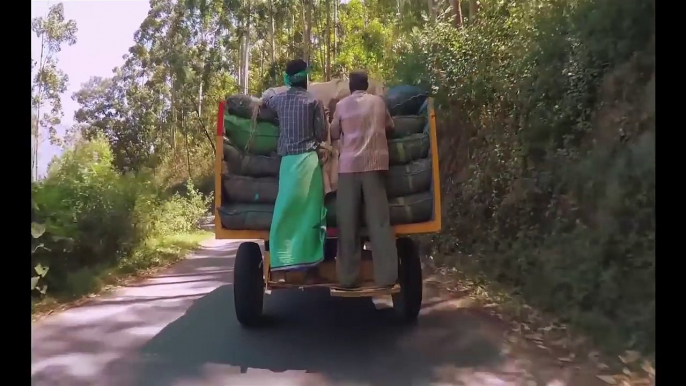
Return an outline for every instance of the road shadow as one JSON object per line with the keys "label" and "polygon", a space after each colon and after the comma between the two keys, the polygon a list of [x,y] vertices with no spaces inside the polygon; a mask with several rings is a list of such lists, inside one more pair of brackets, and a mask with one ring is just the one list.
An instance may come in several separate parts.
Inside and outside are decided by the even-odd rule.
{"label": "road shadow", "polygon": [[[439,296],[425,294],[422,313],[417,323],[411,326],[400,324],[390,309],[378,310],[370,299],[331,298],[326,290],[305,291],[291,290],[275,291],[264,300],[268,326],[252,330],[243,329],[235,319],[231,279],[234,253],[238,243],[204,248],[189,259],[157,276],[89,304],[66,312],[32,331],[32,385],[45,385],[216,385],[264,386],[274,384],[303,386],[362,385],[384,386],[427,385],[435,381],[443,381],[446,367],[468,371],[473,368],[498,368],[503,362],[500,353],[502,338],[484,331],[484,317]],[[306,379],[288,382],[294,370],[307,375]]]}
{"label": "road shadow", "polygon": [[[502,360],[498,344],[480,332],[479,316],[471,315],[468,309],[452,308],[426,312],[415,325],[406,325],[399,322],[391,309],[378,310],[369,298],[346,299],[329,297],[328,291],[279,290],[266,297],[265,308],[268,324],[260,329],[244,329],[236,322],[233,306],[233,289],[231,285],[224,285],[195,301],[183,316],[163,329],[139,351],[135,369],[128,368],[136,385],[170,385],[179,380],[203,379],[203,367],[208,364],[233,365],[235,373],[244,373],[250,369],[260,369],[278,372],[301,370],[322,375],[330,382],[397,386],[427,384],[437,378],[437,371],[442,366],[464,367],[495,366]],[[424,306],[433,307],[430,301]]]}
{"label": "road shadow", "polygon": [[126,373],[108,371],[114,363],[121,362],[120,358],[130,358],[131,352],[154,336],[172,320],[176,319],[196,301],[232,279],[233,255],[237,246],[233,244],[204,247],[185,260],[156,276],[141,282],[134,283],[43,320],[32,325],[32,385],[128,385],[128,377]]}

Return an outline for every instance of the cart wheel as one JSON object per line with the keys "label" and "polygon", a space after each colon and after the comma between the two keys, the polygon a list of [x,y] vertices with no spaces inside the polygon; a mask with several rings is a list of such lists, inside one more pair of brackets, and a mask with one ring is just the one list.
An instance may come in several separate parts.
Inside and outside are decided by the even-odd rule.
{"label": "cart wheel", "polygon": [[262,254],[259,245],[253,242],[245,242],[240,245],[237,251],[234,267],[234,303],[236,316],[238,320],[243,326],[250,327],[255,326],[259,321],[262,315],[264,294],[264,280],[262,268]]}
{"label": "cart wheel", "polygon": [[397,239],[396,243],[399,259],[399,270],[398,275],[399,283],[401,288],[400,292],[393,295],[393,307],[397,314],[408,321],[412,321],[416,319],[421,308],[423,279],[422,281],[422,270],[418,250],[414,242],[406,237]]}

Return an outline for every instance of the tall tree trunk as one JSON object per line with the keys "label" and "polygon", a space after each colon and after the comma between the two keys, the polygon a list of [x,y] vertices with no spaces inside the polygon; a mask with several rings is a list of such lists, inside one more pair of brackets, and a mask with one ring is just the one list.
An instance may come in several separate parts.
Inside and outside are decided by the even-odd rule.
{"label": "tall tree trunk", "polygon": [[171,143],[173,150],[174,159],[176,159],[176,128],[177,120],[175,104],[176,100],[175,81],[173,74],[171,77],[171,91],[170,98],[171,110],[172,118],[171,116],[172,121],[170,126],[171,130]]}
{"label": "tall tree trunk", "polygon": [[42,75],[44,64],[45,34],[41,34],[41,47],[38,72],[39,76],[38,95],[38,99],[36,108],[37,110],[37,120],[36,127],[34,135],[34,147],[33,152],[34,170],[32,170],[32,175],[35,171],[34,181],[37,181],[39,177],[38,175],[39,153],[40,138],[41,118],[42,92],[43,91],[42,84]]}
{"label": "tall tree trunk", "polygon": [[311,44],[312,38],[311,40],[312,28],[312,7],[311,0],[306,0],[306,5],[307,3],[306,9],[307,13],[306,14],[307,17],[306,22],[307,26],[306,33],[307,45],[308,49],[307,53],[306,60],[309,66],[311,59]]}
{"label": "tall tree trunk", "polygon": [[461,28],[463,23],[463,17],[461,7],[461,0],[450,0],[453,13],[454,23],[455,28]]}
{"label": "tall tree trunk", "polygon": [[276,49],[275,42],[275,34],[274,17],[273,0],[269,0],[268,5],[269,5],[270,19],[270,57],[270,66],[273,66],[275,62],[275,53]]}
{"label": "tall tree trunk", "polygon": [[302,6],[301,20],[303,31],[303,59],[310,65],[310,52],[311,34],[311,30],[310,26],[311,22],[311,17],[309,4],[309,0],[301,0]]}
{"label": "tall tree trunk", "polygon": [[338,33],[338,12],[339,0],[335,0],[337,1],[334,1],[333,30],[333,53],[332,58],[334,62],[335,62],[337,58],[337,54],[338,50],[337,51]]}
{"label": "tall tree trunk", "polygon": [[244,38],[243,67],[243,79],[244,77],[243,86],[243,94],[249,94],[249,73],[250,51],[250,34],[251,20],[250,16],[251,10],[251,0],[247,0],[247,18]]}
{"label": "tall tree trunk", "polygon": [[295,56],[297,49],[296,32],[295,13],[291,12],[291,47],[291,51],[289,56]]}
{"label": "tall tree trunk", "polygon": [[331,81],[331,10],[330,8],[331,0],[326,0],[326,22],[327,20],[326,29],[326,81]]}
{"label": "tall tree trunk", "polygon": [[199,89],[198,106],[198,117],[201,121],[202,119],[202,110],[203,90],[203,83],[200,83]]}
{"label": "tall tree trunk", "polygon": [[237,83],[240,91],[244,90],[243,89],[243,84],[244,76],[243,78],[244,60],[244,36],[242,32],[239,38],[239,42],[237,56],[238,67],[236,77],[237,75]]}
{"label": "tall tree trunk", "polygon": [[[324,78],[326,78],[326,40],[324,36],[324,27],[322,27],[324,19],[325,19],[322,14],[323,11],[321,7],[313,7],[313,17],[315,21],[313,23],[314,34],[317,40],[316,51],[316,55],[318,55],[318,61],[322,68]],[[312,51],[316,50],[313,46]],[[315,54],[310,55],[314,56]]]}
{"label": "tall tree trunk", "polygon": [[435,22],[436,20],[436,5],[434,1],[435,0],[427,0],[428,9],[429,17],[431,22]]}
{"label": "tall tree trunk", "polygon": [[260,50],[259,51],[259,64],[260,62],[259,77],[260,82],[261,84],[264,78],[264,50],[262,49]]}
{"label": "tall tree trunk", "polygon": [[249,92],[249,68],[250,52],[250,48],[249,37],[246,35],[244,38],[244,42],[242,54],[243,54],[242,61],[242,67],[243,65],[242,74],[242,93],[247,95]]}
{"label": "tall tree trunk", "polygon": [[181,121],[182,129],[184,133],[184,137],[186,154],[186,158],[188,177],[189,181],[192,177],[190,162],[190,154],[187,127],[185,120],[186,121],[185,111],[182,107],[181,114]]}
{"label": "tall tree trunk", "polygon": [[469,23],[471,23],[475,21],[478,13],[479,11],[479,4],[477,0],[470,0],[469,5]]}

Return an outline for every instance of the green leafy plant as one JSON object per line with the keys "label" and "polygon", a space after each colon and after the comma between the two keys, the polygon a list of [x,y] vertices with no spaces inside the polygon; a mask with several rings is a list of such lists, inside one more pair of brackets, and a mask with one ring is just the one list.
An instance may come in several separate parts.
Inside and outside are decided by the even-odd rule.
{"label": "green leafy plant", "polygon": [[[43,267],[40,263],[33,268],[37,276],[31,276],[31,291],[36,290],[44,295],[47,290],[47,285],[38,286],[40,279],[46,277],[44,276],[48,273],[49,267]],[[45,225],[33,222],[31,224],[31,233],[33,240],[37,240],[42,237],[45,232]],[[49,251],[41,242],[35,245],[32,242],[32,256],[39,248],[43,248]]]}
{"label": "green leafy plant", "polygon": [[404,47],[409,53],[396,63],[398,81],[429,84],[439,104],[439,130],[444,208],[444,232],[433,238],[435,252],[450,257],[451,263],[476,269],[493,281],[509,287],[530,302],[588,330],[596,338],[616,348],[633,347],[650,351],[654,350],[655,258],[655,213],[654,10],[652,2],[643,0],[607,1],[583,0],[568,2],[517,1],[485,2],[477,23],[458,30],[447,20],[440,20],[414,32]]}
{"label": "green leafy plant", "polygon": [[149,248],[150,240],[182,233],[191,233],[197,229],[197,221],[206,211],[207,199],[194,188],[191,180],[187,183],[185,197],[178,194],[169,195],[157,187],[150,175],[142,172],[136,175],[122,174],[115,169],[113,156],[108,142],[101,138],[78,142],[50,166],[47,178],[33,184],[34,214],[41,224],[35,223],[32,227],[32,235],[40,237],[41,242],[32,247],[32,261],[34,266],[50,267],[50,275],[45,276],[44,270],[37,271],[43,293],[47,286],[56,293],[76,294],[97,287],[95,275],[102,271],[119,266],[143,249]]}

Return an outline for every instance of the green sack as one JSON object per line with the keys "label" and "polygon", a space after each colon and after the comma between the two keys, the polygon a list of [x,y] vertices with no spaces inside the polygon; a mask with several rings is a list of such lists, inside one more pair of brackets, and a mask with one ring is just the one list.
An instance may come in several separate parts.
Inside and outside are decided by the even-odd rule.
{"label": "green sack", "polygon": [[397,116],[393,117],[394,129],[389,131],[389,138],[401,138],[423,132],[427,121],[426,116],[422,115],[408,115],[404,116]]}
{"label": "green sack", "polygon": [[279,133],[279,129],[276,125],[266,122],[257,122],[254,134],[251,137],[251,130],[252,124],[251,120],[231,115],[225,115],[224,120],[225,135],[239,150],[258,155],[269,155],[276,152]]}
{"label": "green sack", "polygon": [[392,198],[411,195],[429,190],[431,186],[432,176],[432,164],[431,159],[427,158],[416,161],[414,161],[406,165],[398,165],[390,167],[387,175],[387,195]]}
{"label": "green sack", "polygon": [[217,208],[220,219],[222,224],[225,229],[238,230],[269,230],[272,221],[274,206],[267,204],[231,204]]}
{"label": "green sack", "polygon": [[278,177],[281,157],[277,155],[266,156],[260,155],[252,155],[242,152],[235,147],[225,141],[223,150],[224,152],[223,157],[227,164],[229,173],[237,175],[255,177]]}
{"label": "green sack", "polygon": [[388,141],[389,157],[390,165],[405,165],[413,161],[425,158],[427,158],[429,154],[430,144],[429,133],[418,133],[402,138],[392,139]]}

